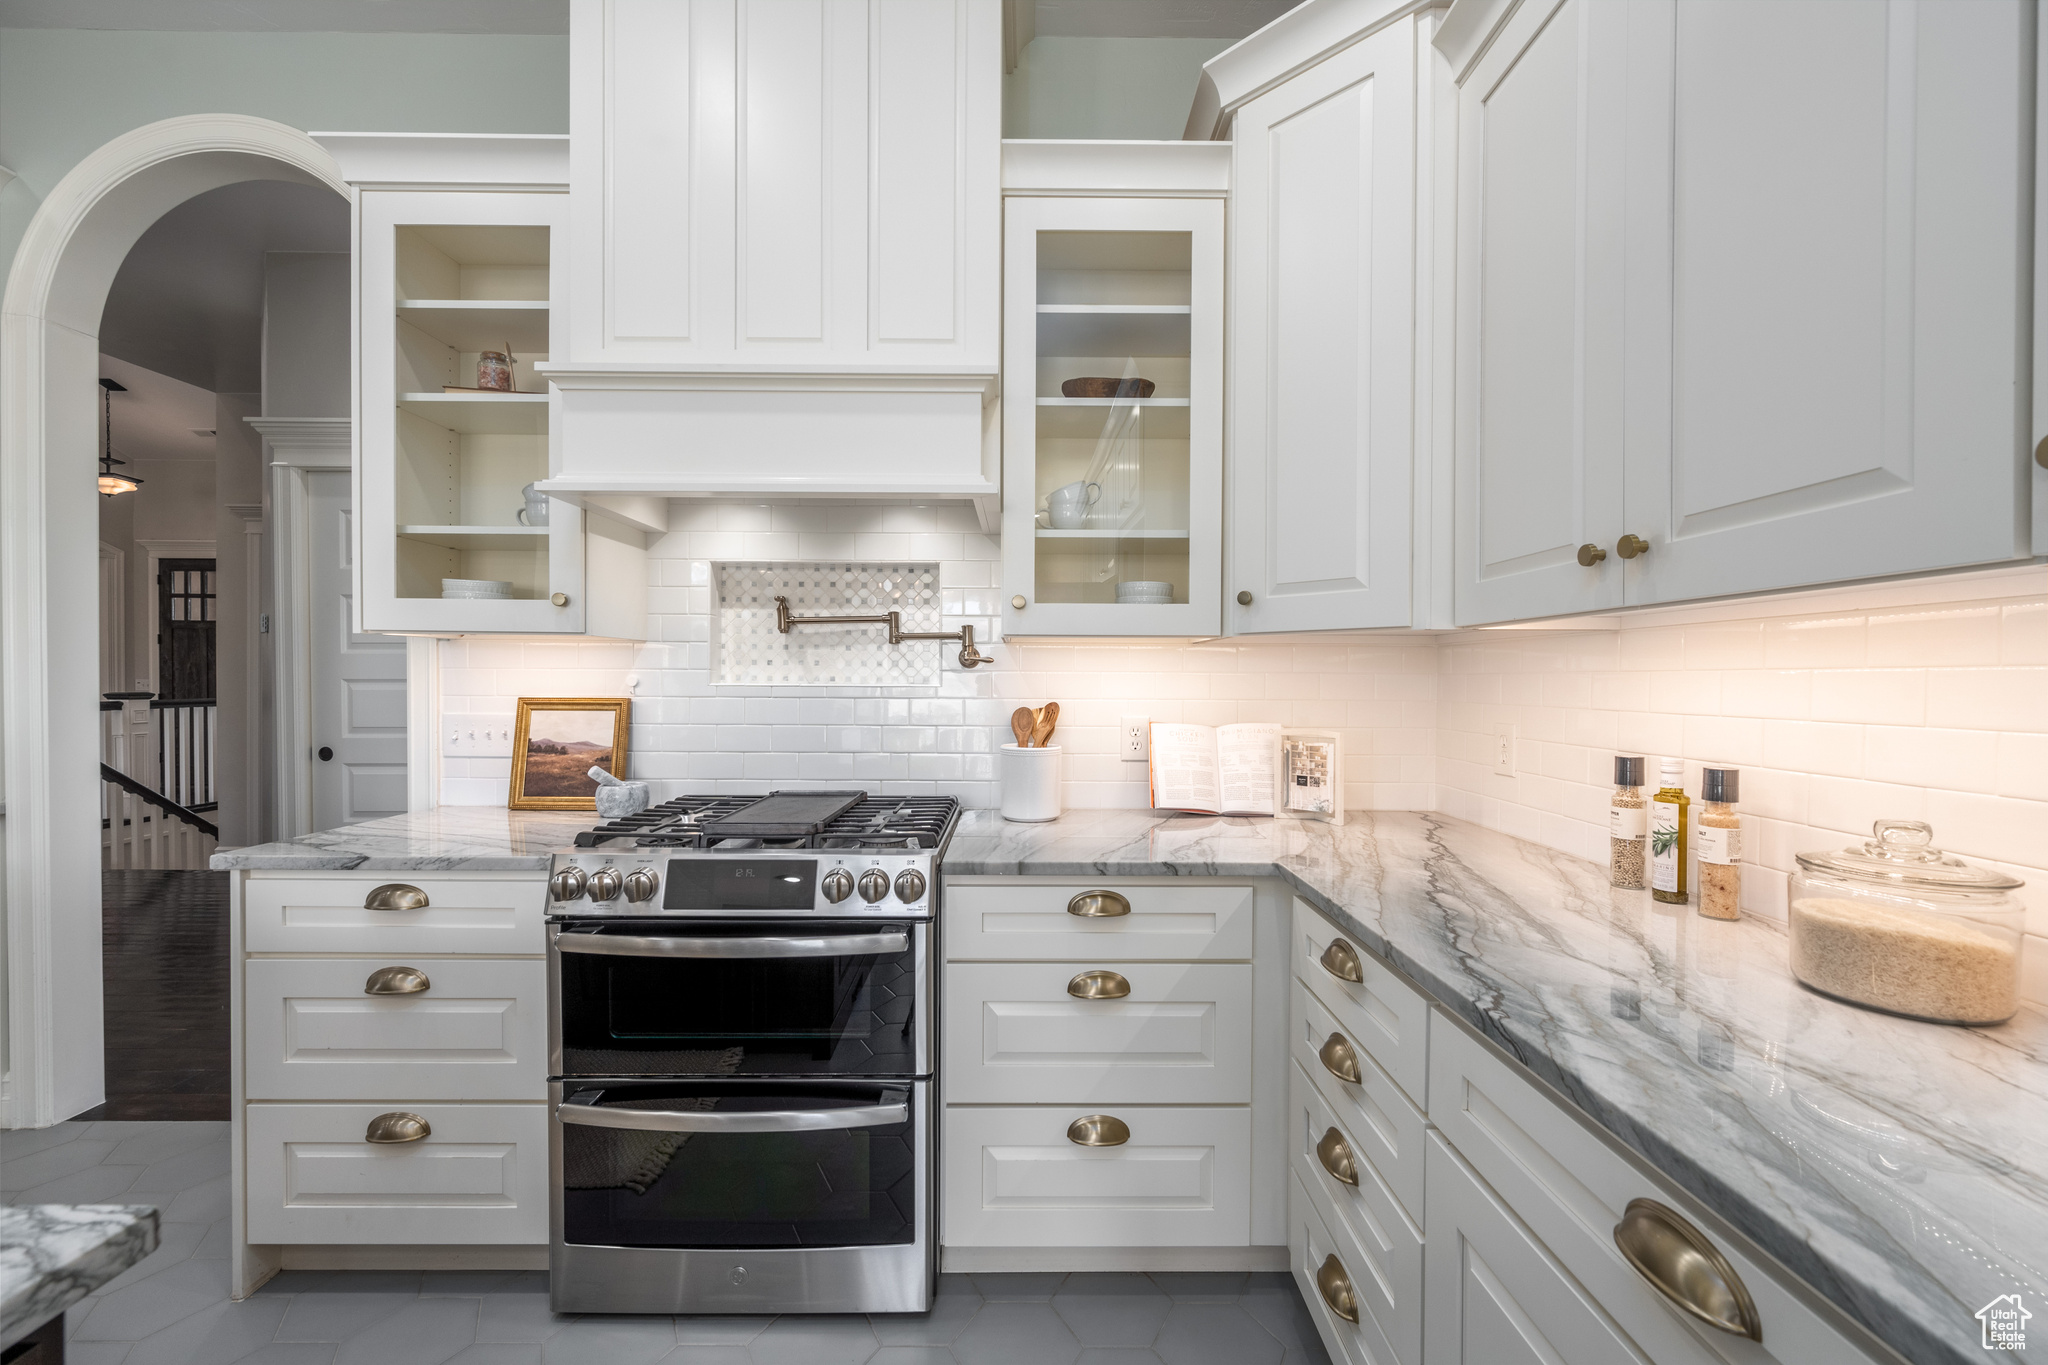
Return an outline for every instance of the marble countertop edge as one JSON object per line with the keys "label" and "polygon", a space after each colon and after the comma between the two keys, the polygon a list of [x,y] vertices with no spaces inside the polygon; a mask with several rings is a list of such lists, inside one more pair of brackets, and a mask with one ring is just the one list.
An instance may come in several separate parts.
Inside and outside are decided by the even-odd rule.
{"label": "marble countertop edge", "polygon": [[0,1281],[5,1287],[0,1299],[0,1350],[4,1350],[152,1253],[160,1242],[160,1212],[154,1207],[138,1205],[52,1205],[10,1206],[0,1210]]}

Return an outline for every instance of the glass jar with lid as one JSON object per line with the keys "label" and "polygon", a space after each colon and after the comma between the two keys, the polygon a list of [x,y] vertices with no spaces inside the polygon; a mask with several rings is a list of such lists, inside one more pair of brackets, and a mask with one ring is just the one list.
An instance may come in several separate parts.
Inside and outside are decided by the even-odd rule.
{"label": "glass jar with lid", "polygon": [[2024,908],[2014,893],[2023,881],[1971,865],[1932,846],[1933,828],[1924,822],[1880,820],[1873,827],[1874,838],[1857,847],[1796,855],[1798,866],[1790,881],[1789,934],[1793,975],[1814,990],[1863,1006],[1935,1022],[1984,1026],[2005,1021],[2018,1008]]}

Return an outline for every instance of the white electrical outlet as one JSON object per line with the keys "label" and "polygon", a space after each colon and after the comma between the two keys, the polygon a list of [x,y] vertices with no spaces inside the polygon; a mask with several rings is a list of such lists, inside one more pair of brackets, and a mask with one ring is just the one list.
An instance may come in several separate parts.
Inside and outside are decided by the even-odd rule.
{"label": "white electrical outlet", "polygon": [[1513,777],[1517,771],[1517,742],[1516,725],[1503,722],[1494,725],[1495,750],[1494,770],[1497,775]]}
{"label": "white electrical outlet", "polygon": [[1145,717],[1135,717],[1125,716],[1121,721],[1120,757],[1125,761],[1145,761],[1149,759],[1149,719]]}
{"label": "white electrical outlet", "polygon": [[444,716],[441,727],[444,735],[442,752],[445,757],[511,757],[513,721],[510,716]]}

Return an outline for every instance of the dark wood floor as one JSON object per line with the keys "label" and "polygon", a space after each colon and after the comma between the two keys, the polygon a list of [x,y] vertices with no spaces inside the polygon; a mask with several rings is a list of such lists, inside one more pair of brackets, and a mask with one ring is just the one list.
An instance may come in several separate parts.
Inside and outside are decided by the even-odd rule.
{"label": "dark wood floor", "polygon": [[228,983],[228,872],[131,870],[102,872],[103,971],[107,1101],[77,1117],[116,1120],[227,1120],[230,1116],[230,1025]]}

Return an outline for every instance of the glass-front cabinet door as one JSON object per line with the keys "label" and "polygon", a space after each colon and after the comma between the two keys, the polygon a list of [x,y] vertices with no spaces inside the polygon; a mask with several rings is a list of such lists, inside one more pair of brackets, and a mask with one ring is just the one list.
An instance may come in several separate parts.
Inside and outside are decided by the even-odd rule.
{"label": "glass-front cabinet door", "polygon": [[1006,201],[1004,396],[1004,632],[1009,635],[1210,635],[1220,633],[1223,232],[1225,207],[1219,199],[1012,198]]}
{"label": "glass-front cabinet door", "polygon": [[362,191],[359,210],[359,481],[364,629],[375,631],[575,633],[585,630],[583,513],[527,489],[550,475],[550,386],[533,368],[551,355],[553,300],[560,297],[567,198],[563,194]]}

